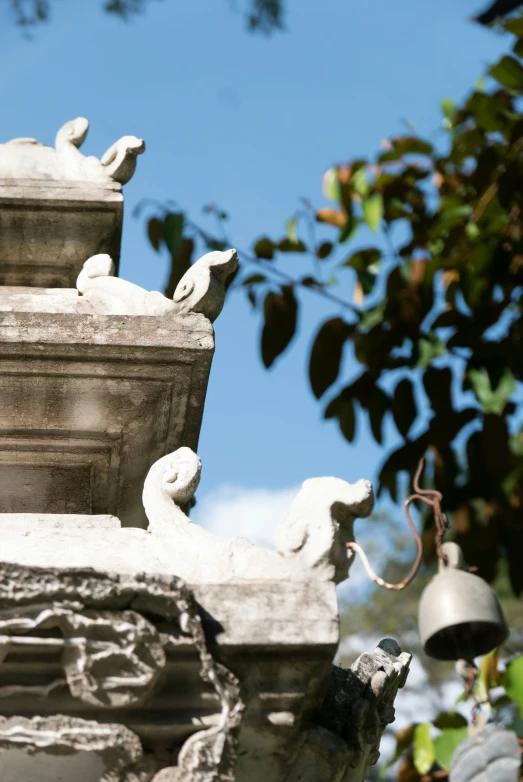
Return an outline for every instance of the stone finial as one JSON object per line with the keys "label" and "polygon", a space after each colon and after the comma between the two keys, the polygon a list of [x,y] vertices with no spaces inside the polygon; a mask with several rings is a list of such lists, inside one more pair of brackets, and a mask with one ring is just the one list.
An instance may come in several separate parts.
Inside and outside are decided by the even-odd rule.
{"label": "stone finial", "polygon": [[361,479],[353,485],[335,477],[312,478],[304,482],[287,515],[278,527],[276,534],[276,547],[281,556],[296,558],[302,562],[304,568],[318,568],[337,583],[342,582],[347,576],[354,554],[346,548],[346,544],[353,541],[353,524],[356,518],[369,516],[375,502],[371,482]]}
{"label": "stone finial", "polygon": [[61,127],[56,136],[54,149],[31,138],[19,138],[0,145],[0,179],[22,179],[87,182],[111,185],[121,185],[126,183],[132,176],[136,167],[136,157],[145,151],[145,142],[133,136],[124,136],[107,150],[100,160],[93,156],[84,156],[79,150],[85,139],[90,125],[87,119],[80,117],[66,123]]}
{"label": "stone finial", "polygon": [[108,175],[115,181],[123,185],[127,183],[132,177],[135,171],[137,162],[137,155],[142,154],[145,150],[145,145],[144,141],[134,136],[124,136],[112,145],[103,155],[100,162],[106,169]]}
{"label": "stone finial", "polygon": [[77,280],[77,289],[84,296],[80,303],[81,310],[98,314],[141,315],[183,315],[187,313],[201,313],[213,322],[222,310],[225,298],[225,281],[237,269],[238,261],[236,250],[232,249],[224,252],[217,251],[206,254],[193,264],[181,279],[171,301],[157,291],[149,292],[139,286],[114,276],[114,265],[109,255],[101,254],[93,256],[86,261]]}

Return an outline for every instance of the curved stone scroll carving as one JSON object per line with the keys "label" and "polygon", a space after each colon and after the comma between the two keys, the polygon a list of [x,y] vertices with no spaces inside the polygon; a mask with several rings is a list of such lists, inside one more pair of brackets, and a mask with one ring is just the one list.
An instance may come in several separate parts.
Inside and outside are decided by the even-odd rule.
{"label": "curved stone scroll carving", "polygon": [[238,258],[236,250],[232,249],[224,252],[215,251],[205,255],[192,265],[182,278],[175,290],[172,301],[157,291],[149,292],[139,286],[122,279],[114,277],[114,265],[109,255],[103,254],[93,256],[86,261],[77,280],[77,289],[82,295],[78,302],[80,311],[100,314],[174,316],[189,313],[200,313],[213,322],[220,313],[224,305],[226,280],[238,267]]}
{"label": "curved stone scroll carving", "polygon": [[71,780],[77,776],[81,756],[90,757],[90,764],[98,769],[100,782],[148,782],[152,777],[151,761],[145,757],[139,738],[130,730],[121,724],[102,723],[64,715],[57,715],[48,717],[0,717],[0,768],[8,752],[11,756],[10,764],[19,770],[20,779],[28,779],[32,760],[33,772],[30,778],[35,779],[35,766],[46,771],[46,778],[50,778],[53,770],[61,779],[66,778],[59,773],[68,770]]}
{"label": "curved stone scroll carving", "polygon": [[[231,779],[236,759],[237,732],[243,710],[238,681],[230,671],[214,660],[208,649],[196,604],[191,591],[176,577],[114,575],[87,569],[60,570],[0,564],[0,665],[9,651],[24,646],[44,647],[54,645],[63,650],[62,664],[72,696],[91,706],[112,709],[147,700],[165,664],[165,650],[177,641],[173,633],[190,636],[200,658],[202,679],[214,687],[220,706],[220,715],[217,724],[193,734],[182,747],[173,773],[181,769],[183,782],[198,782]],[[0,749],[13,747],[13,741],[28,747],[51,746],[55,740],[58,752],[63,733],[69,735],[70,718],[58,718],[57,729],[44,721],[25,721],[12,717],[13,722],[0,721]],[[91,723],[85,735],[118,735],[118,731],[109,733],[115,727]],[[158,632],[151,617],[162,617],[172,629]],[[107,782],[131,779],[140,782],[141,776],[113,776],[102,777]],[[61,631],[63,640],[40,632],[55,628]],[[18,684],[16,695],[23,698],[25,685]],[[13,688],[7,688],[0,696],[11,697]],[[34,687],[27,687],[27,696],[34,696]],[[43,736],[44,722],[50,731]],[[5,735],[1,731],[7,724],[9,729]],[[115,726],[125,732],[125,726]]]}
{"label": "curved stone scroll carving", "polygon": [[305,580],[312,577],[339,582],[346,578],[354,554],[344,545],[353,539],[353,524],[356,518],[368,516],[372,510],[374,498],[370,481],[361,480],[354,484],[335,478],[316,478],[305,481],[288,514],[280,524],[276,536],[277,553],[257,548],[243,538],[228,541],[218,538],[189,520],[183,509],[189,502],[198,485],[201,469],[200,459],[188,448],[181,448],[157,461],[150,470],[144,485],[143,502],[150,526],[151,544],[168,557],[176,572],[182,573],[184,578],[201,582],[239,578],[287,578]]}
{"label": "curved stone scroll carving", "polygon": [[100,160],[93,156],[84,156],[79,150],[87,135],[89,124],[87,119],[80,117],[66,123],[61,127],[56,136],[54,149],[43,144],[32,138],[19,138],[0,145],[0,178],[88,182],[115,185],[125,184],[132,176],[136,167],[136,157],[145,151],[145,141],[134,136],[124,136],[107,150]]}
{"label": "curved stone scroll carving", "polygon": [[[62,649],[62,663],[71,695],[84,703],[98,707],[121,707],[142,701],[150,694],[165,664],[165,655],[159,634],[153,624],[135,611],[102,611],[84,610],[83,604],[69,604],[54,603],[46,605],[32,605],[20,608],[15,616],[4,616],[0,610],[0,655],[26,648],[29,643],[36,644],[34,636],[28,638],[27,633],[57,629],[62,633],[62,638],[41,638],[37,640],[44,646]],[[12,687],[0,688],[0,698],[11,696]]]}

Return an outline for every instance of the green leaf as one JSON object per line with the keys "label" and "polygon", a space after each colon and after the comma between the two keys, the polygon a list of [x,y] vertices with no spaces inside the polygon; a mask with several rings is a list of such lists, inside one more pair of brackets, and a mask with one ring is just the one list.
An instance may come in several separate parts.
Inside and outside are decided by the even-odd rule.
{"label": "green leaf", "polygon": [[477,369],[473,368],[469,368],[467,374],[475,394],[485,413],[492,413],[500,415],[503,411],[508,400],[516,389],[516,384],[512,372],[508,366],[506,366],[503,373],[498,382],[494,389],[491,384],[492,379],[486,366]]}
{"label": "green leaf", "polygon": [[483,701],[488,699],[490,689],[497,687],[501,682],[501,673],[499,670],[499,651],[497,648],[482,657],[479,668],[479,673],[477,678],[475,691],[479,699]]}
{"label": "green leaf", "polygon": [[274,256],[275,245],[268,237],[264,236],[259,239],[255,243],[253,248],[255,253],[257,257],[267,260],[272,260]]}
{"label": "green leaf", "polygon": [[520,59],[523,58],[523,39],[518,39],[514,45],[513,50],[514,52]]}
{"label": "green leaf", "polygon": [[184,224],[184,214],[180,212],[178,213],[169,213],[165,216],[163,224],[163,238],[171,256],[176,256],[180,248]]}
{"label": "green leaf", "polygon": [[416,724],[411,724],[411,725],[401,730],[397,731],[395,735],[396,745],[395,753],[385,767],[385,769],[395,764],[398,759],[411,747],[413,741]]}
{"label": "green leaf", "polygon": [[172,299],[177,286],[180,280],[190,267],[192,262],[192,257],[194,250],[194,240],[190,237],[183,237],[176,255],[171,256],[171,261],[168,280],[164,292],[167,298]]}
{"label": "green leaf", "polygon": [[376,232],[380,225],[383,215],[384,208],[382,195],[379,193],[375,193],[364,199],[362,205],[364,218],[367,224],[372,231]]}
{"label": "green leaf", "polygon": [[428,774],[435,762],[436,758],[434,743],[431,737],[431,724],[427,722],[417,725],[414,731],[413,744],[413,761],[417,771],[420,775]]}
{"label": "green leaf", "polygon": [[477,224],[472,222],[468,222],[465,228],[467,235],[470,239],[474,240],[478,238],[480,234],[480,230]]}
{"label": "green leaf", "polygon": [[417,136],[399,136],[390,140],[390,148],[379,156],[378,162],[385,162],[399,159],[404,155],[410,154],[423,155],[431,155],[433,151],[433,147],[429,142],[425,141]]}
{"label": "green leaf", "polygon": [[505,30],[513,34],[519,38],[523,36],[523,16],[519,16],[512,19],[505,20],[502,25]]}
{"label": "green leaf", "polygon": [[334,166],[325,171],[323,178],[323,192],[326,197],[333,201],[340,203],[341,199],[337,168]]}
{"label": "green leaf", "polygon": [[307,247],[301,240],[293,241],[287,238],[284,238],[278,242],[277,247],[279,251],[284,252],[303,253],[307,252]]}
{"label": "green leaf", "polygon": [[412,382],[407,378],[403,378],[397,385],[394,392],[392,411],[394,421],[399,432],[405,439],[410,429],[416,418],[417,414],[417,409],[414,395]]}
{"label": "green leaf", "polygon": [[327,258],[332,252],[334,246],[332,242],[325,241],[320,244],[317,248],[316,253],[317,257],[322,260]]}
{"label": "green leaf", "polygon": [[354,237],[356,233],[360,223],[357,219],[350,217],[340,232],[338,240],[340,244],[350,240]]}
{"label": "green leaf", "polygon": [[368,247],[370,248],[364,248],[354,253],[341,263],[339,264],[340,266],[353,268],[357,271],[365,271],[371,266],[378,264],[381,258],[381,251],[376,248]]}
{"label": "green leaf", "polygon": [[320,398],[323,394],[338,378],[343,347],[352,330],[350,326],[340,318],[332,318],[323,323],[314,340],[309,363],[309,377],[312,390],[316,398]]}
{"label": "green leaf", "polygon": [[366,167],[361,167],[353,174],[352,179],[352,184],[355,192],[363,198],[368,194],[370,187],[367,177]]}
{"label": "green leaf", "polygon": [[508,696],[517,704],[521,714],[523,717],[523,655],[519,655],[511,660],[506,667],[503,681],[503,685]]}
{"label": "green leaf", "polygon": [[226,241],[214,238],[210,236],[206,236],[205,241],[206,248],[210,251],[224,251],[228,246]]}
{"label": "green leaf", "polygon": [[448,712],[441,712],[433,722],[433,726],[441,730],[448,728],[454,728],[452,729],[467,727],[468,725],[467,721],[463,715],[458,712],[452,711]]}
{"label": "green leaf", "polygon": [[287,236],[290,242],[294,243],[298,243],[297,228],[297,217],[293,217],[288,220],[286,226],[287,232]]}
{"label": "green leaf", "polygon": [[415,368],[427,368],[433,359],[445,353],[445,346],[440,340],[431,340],[424,338],[420,338],[414,347],[413,353],[414,365]]}
{"label": "green leaf", "polygon": [[242,285],[247,286],[254,284],[260,283],[266,281],[266,276],[262,274],[253,274],[246,278],[242,281]]}
{"label": "green leaf", "polygon": [[341,406],[338,415],[338,421],[341,433],[348,442],[352,442],[354,438],[356,422],[353,401],[351,400],[345,400]]}
{"label": "green leaf", "polygon": [[262,360],[266,368],[270,367],[274,361],[287,347],[295,334],[296,328],[298,304],[291,285],[282,286],[281,293],[270,291],[264,299],[264,325],[262,333],[261,348]]}
{"label": "green leaf", "polygon": [[519,91],[523,90],[523,67],[514,57],[508,56],[504,56],[497,64],[490,68],[490,75],[503,86],[513,90]]}
{"label": "green leaf", "polygon": [[442,100],[440,105],[444,116],[443,124],[445,128],[449,129],[453,127],[455,123],[457,115],[457,110],[455,104],[453,100],[449,98]]}
{"label": "green leaf", "polygon": [[327,407],[324,413],[325,419],[337,418],[340,429],[345,439],[349,442],[353,441],[355,434],[356,421],[354,409],[354,401],[351,395],[352,390],[349,388],[343,390],[340,395],[334,398]]}
{"label": "green leaf", "polygon": [[455,103],[451,98],[446,98],[441,101],[441,108],[444,116],[452,120],[454,120],[456,113],[456,108]]}
{"label": "green leaf", "polygon": [[147,227],[147,233],[149,241],[152,247],[157,251],[159,251],[161,242],[163,238],[163,232],[164,230],[163,221],[156,217],[152,217],[148,222]]}
{"label": "green leaf", "polygon": [[383,299],[377,306],[366,310],[361,313],[359,324],[360,328],[366,331],[371,329],[383,322],[387,303],[386,299]]}
{"label": "green leaf", "polygon": [[441,734],[434,740],[435,757],[438,763],[444,768],[448,770],[450,769],[452,758],[456,749],[468,736],[468,729],[466,726],[458,728],[447,728],[443,729]]}
{"label": "green leaf", "polygon": [[[375,386],[373,391],[366,400],[366,406],[368,411],[371,430],[375,440],[380,444],[382,443],[382,430],[384,417],[390,408],[390,398],[379,386]],[[361,398],[359,403],[363,404]]]}

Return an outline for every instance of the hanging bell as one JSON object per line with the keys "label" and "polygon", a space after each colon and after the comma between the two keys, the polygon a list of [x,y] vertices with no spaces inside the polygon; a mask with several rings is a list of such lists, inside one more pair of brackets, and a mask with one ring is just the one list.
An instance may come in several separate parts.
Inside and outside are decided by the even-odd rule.
{"label": "hanging bell", "polygon": [[493,591],[483,579],[463,569],[463,555],[458,545],[454,543],[446,543],[441,547],[447,561],[440,559],[438,573],[425,588],[420,599],[418,620],[420,637],[426,654],[440,660],[456,660],[461,659],[472,660],[476,657],[487,653],[503,643],[507,639],[509,633],[501,607]]}

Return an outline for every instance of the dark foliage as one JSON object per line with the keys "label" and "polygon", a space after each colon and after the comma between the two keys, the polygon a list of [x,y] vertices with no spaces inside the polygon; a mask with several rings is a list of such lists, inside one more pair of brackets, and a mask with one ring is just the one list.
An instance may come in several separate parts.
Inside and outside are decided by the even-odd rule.
{"label": "dark foliage", "polygon": [[[460,106],[444,100],[442,143],[435,145],[412,132],[386,140],[374,160],[356,159],[329,169],[324,176],[324,191],[331,204],[315,210],[308,202],[287,222],[287,236],[275,240],[264,234],[254,242],[252,254],[242,254],[242,268],[234,287],[244,289],[263,320],[261,352],[264,365],[270,368],[289,347],[295,333],[304,291],[312,292],[331,302],[333,310],[312,341],[309,368],[310,385],[316,398],[327,398],[324,416],[337,421],[343,436],[351,443],[361,418],[366,418],[375,441],[382,444],[386,419],[394,422],[402,442],[384,457],[377,488],[399,501],[403,476],[412,477],[421,456],[431,463],[431,480],[440,491],[466,558],[488,581],[495,577],[500,560],[506,560],[514,593],[523,592],[523,431],[520,406],[523,390],[523,17],[506,21],[503,26],[512,36],[511,51],[489,69],[490,90],[478,86]],[[169,211],[149,221],[149,237],[156,250],[162,241],[171,253],[174,280],[184,271],[189,257],[180,252],[181,236],[199,238],[211,249],[228,244],[224,227],[227,215],[213,205],[207,208],[221,224],[219,240]],[[346,378],[345,346],[354,354],[361,371]],[[434,555],[434,535],[428,520],[424,538],[426,559]],[[289,254],[295,257],[295,274],[288,274],[289,265],[278,262]],[[176,243],[169,236],[175,226]],[[367,242],[371,230],[376,240]]]}
{"label": "dark foliage", "polygon": [[[245,20],[247,28],[250,32],[259,32],[267,36],[277,30],[283,30],[284,0],[243,0],[241,10]],[[59,8],[60,3],[56,4],[49,0],[6,0],[9,4],[14,19],[17,24],[25,28],[30,28],[42,22],[49,21],[52,17],[51,12]],[[100,0],[100,9],[107,13],[127,21],[144,12],[152,0]],[[234,0],[228,0],[232,6],[236,7]]]}

